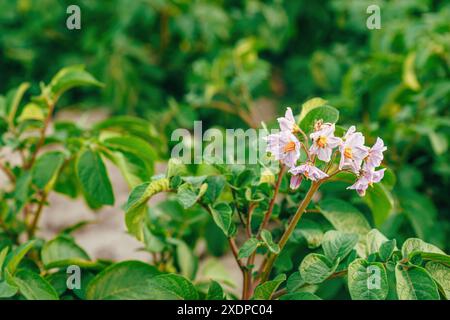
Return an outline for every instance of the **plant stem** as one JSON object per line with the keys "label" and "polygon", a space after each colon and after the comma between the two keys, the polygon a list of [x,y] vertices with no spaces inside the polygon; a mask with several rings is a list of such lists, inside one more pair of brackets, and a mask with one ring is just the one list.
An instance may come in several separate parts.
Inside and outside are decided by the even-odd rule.
{"label": "plant stem", "polygon": [[247,300],[249,298],[248,293],[251,286],[251,275],[248,271],[246,267],[238,257],[238,249],[235,242],[233,238],[228,238],[228,240],[231,250],[236,261],[242,273],[243,278],[242,297],[243,300]]}
{"label": "plant stem", "polygon": [[275,187],[274,194],[269,204],[269,207],[265,215],[263,220],[257,233],[257,237],[258,239],[262,231],[266,226],[270,219],[274,206],[279,190],[284,172],[285,170],[285,166],[281,165],[280,171],[278,177]]}
{"label": "plant stem", "polygon": [[231,250],[236,261],[241,270],[244,270],[245,268],[244,264],[243,264],[241,259],[238,258],[238,249],[236,245],[235,241],[233,238],[229,237],[228,240]]}
{"label": "plant stem", "polygon": [[[282,251],[287,242],[295,228],[298,222],[301,218],[307,207],[312,199],[313,196],[320,186],[321,182],[312,182],[311,186],[297,210],[293,218],[289,224],[287,228],[283,234],[279,242],[280,252]],[[277,254],[270,254],[264,266],[262,271],[261,282],[266,282],[270,274],[273,264],[279,253]]]}
{"label": "plant stem", "polygon": [[1,170],[5,173],[9,180],[13,183],[15,183],[16,180],[15,176],[11,170],[7,167],[4,164],[0,163],[0,170]]}
{"label": "plant stem", "polygon": [[247,237],[250,238],[253,236],[251,228],[251,222],[253,210],[259,205],[256,203],[251,203],[249,206],[247,217],[246,227]]}
{"label": "plant stem", "polygon": [[28,233],[28,238],[30,239],[34,236],[37,226],[38,222],[44,207],[45,203],[46,203],[48,194],[44,192],[42,195],[41,200],[38,205],[38,207],[35,214],[32,222],[29,228]]}
{"label": "plant stem", "polygon": [[251,295],[251,272],[250,272],[247,270],[245,270],[243,274],[243,283],[242,296],[242,300],[249,300]]}
{"label": "plant stem", "polygon": [[46,132],[51,120],[55,105],[55,104],[52,100],[46,99],[47,104],[49,109],[48,114],[44,121],[44,124],[40,132],[40,136],[37,144],[36,145],[35,149],[31,156],[30,160],[26,163],[24,164],[24,168],[26,169],[30,169],[34,163],[36,159],[38,153],[40,149],[43,145],[45,141],[45,138]]}

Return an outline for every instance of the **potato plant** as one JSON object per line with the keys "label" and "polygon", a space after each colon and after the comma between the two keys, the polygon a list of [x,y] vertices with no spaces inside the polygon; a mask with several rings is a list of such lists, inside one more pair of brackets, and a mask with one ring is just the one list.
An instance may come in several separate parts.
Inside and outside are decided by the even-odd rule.
{"label": "potato plant", "polygon": [[[369,300],[399,299],[404,300],[448,299],[450,292],[450,257],[439,248],[418,238],[410,238],[401,242],[387,237],[375,227],[379,224],[372,211],[391,205],[392,191],[396,181],[395,173],[387,167],[383,156],[390,151],[381,138],[366,137],[353,126],[346,128],[339,125],[339,112],[323,99],[315,98],[304,103],[298,115],[288,108],[284,117],[278,118],[279,131],[267,135],[267,159],[251,165],[225,164],[210,157],[201,165],[187,165],[177,158],[170,159],[164,174],[155,174],[154,163],[165,150],[158,143],[158,135],[148,121],[128,116],[111,117],[86,128],[75,122],[59,121],[54,117],[61,96],[68,90],[91,86],[104,86],[80,66],[70,66],[59,71],[48,84],[40,84],[40,94],[27,98],[28,83],[23,84],[0,98],[1,157],[0,168],[8,181],[0,190],[0,299],[217,299],[290,300],[327,299],[328,291],[342,291],[345,298]],[[127,231],[142,243],[142,250],[148,252],[148,261],[109,261],[91,258],[76,242],[72,232],[84,226],[83,222],[62,230],[54,239],[46,240],[37,236],[39,221],[49,203],[49,193],[56,192],[74,198],[81,196],[93,210],[115,204],[114,192],[105,161],[117,166],[131,188],[128,200],[122,207]],[[241,276],[230,278],[219,259],[230,254]],[[79,284],[71,287],[72,272],[79,268]],[[163,194],[157,204],[148,204],[156,194]],[[348,193],[355,197],[348,200]]]}

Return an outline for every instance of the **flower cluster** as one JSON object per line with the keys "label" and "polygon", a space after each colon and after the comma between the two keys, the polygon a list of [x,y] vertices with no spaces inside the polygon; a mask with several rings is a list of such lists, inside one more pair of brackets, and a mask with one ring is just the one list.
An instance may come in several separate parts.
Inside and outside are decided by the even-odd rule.
{"label": "flower cluster", "polygon": [[[331,123],[325,123],[321,120],[315,122],[314,131],[309,137],[311,141],[301,141],[296,135],[302,133],[305,138],[302,140],[309,140],[296,123],[291,108],[287,108],[285,116],[277,119],[280,126],[280,132],[267,136],[267,151],[289,169],[289,173],[292,174],[290,185],[292,189],[298,188],[303,177],[316,182],[342,171],[350,171],[357,175],[358,180],[346,189],[355,189],[359,195],[364,196],[368,186],[378,182],[383,178],[385,169],[376,170],[383,160],[383,153],[387,148],[381,138],[377,138],[375,144],[370,148],[364,145],[366,139],[361,132],[357,132],[355,126],[351,126],[342,138],[335,136],[335,125]],[[332,173],[327,172],[331,166],[327,166],[327,170],[323,171],[316,166],[316,158],[326,163],[330,162],[338,152],[340,155],[339,168]],[[306,152],[307,158],[306,163],[297,165],[302,149]],[[308,149],[309,142],[313,143]]]}

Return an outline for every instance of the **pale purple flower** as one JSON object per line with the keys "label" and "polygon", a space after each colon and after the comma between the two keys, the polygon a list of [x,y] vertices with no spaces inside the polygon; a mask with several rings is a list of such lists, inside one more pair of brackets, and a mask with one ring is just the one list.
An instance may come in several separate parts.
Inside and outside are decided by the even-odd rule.
{"label": "pale purple flower", "polygon": [[[296,175],[303,175],[307,178],[313,181],[317,181],[325,178],[329,176],[328,175],[316,167],[310,162],[301,165],[290,169],[289,172],[290,173],[295,176]],[[292,180],[291,178],[291,182],[292,184]]]}
{"label": "pale purple flower", "polygon": [[290,181],[290,188],[294,190],[298,188],[300,186],[302,179],[302,175],[292,175]]}
{"label": "pale purple flower", "polygon": [[373,170],[363,170],[362,173],[356,182],[352,185],[346,188],[349,189],[356,190],[360,196],[364,196],[368,187],[373,185],[373,183],[377,183],[381,181],[384,176],[384,173],[386,169],[382,169],[377,171]]}
{"label": "pale purple flower", "polygon": [[333,148],[339,146],[343,141],[339,138],[334,136],[335,126],[334,124],[322,124],[319,130],[310,134],[310,137],[313,141],[313,143],[309,150],[311,154],[316,154],[320,160],[327,162],[330,161]]}
{"label": "pale purple flower", "polygon": [[383,159],[383,152],[387,150],[387,148],[388,147],[384,146],[384,143],[382,139],[378,137],[374,145],[370,148],[368,152],[368,155],[365,159],[365,163],[364,168],[368,170],[373,169],[374,169],[380,165]]}
{"label": "pale purple flower", "polygon": [[281,131],[287,131],[292,133],[296,133],[300,130],[295,121],[292,110],[289,106],[285,112],[285,116],[283,117],[278,118],[277,120],[280,126]]}
{"label": "pale purple flower", "polygon": [[275,158],[275,159],[280,161],[284,164],[289,167],[294,167],[296,163],[300,156],[300,150],[301,146],[298,140],[291,132],[287,131],[281,131],[281,132],[267,136],[267,152],[270,152]]}
{"label": "pale purple flower", "polygon": [[341,153],[341,157],[339,167],[340,169],[347,168],[351,168],[356,174],[361,168],[361,164],[363,160],[368,154],[369,147],[364,146],[365,139],[361,132],[355,132],[356,128],[353,126],[351,126],[346,133],[343,138],[343,142],[339,148]]}

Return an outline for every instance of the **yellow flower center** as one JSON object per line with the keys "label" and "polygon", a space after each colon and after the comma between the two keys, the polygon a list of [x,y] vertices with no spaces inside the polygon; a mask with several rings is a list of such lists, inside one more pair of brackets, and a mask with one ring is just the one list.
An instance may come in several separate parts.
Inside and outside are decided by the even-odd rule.
{"label": "yellow flower center", "polygon": [[291,141],[289,141],[284,147],[283,151],[286,152],[290,152],[295,150],[296,148],[295,142]]}
{"label": "yellow flower center", "polygon": [[327,141],[327,137],[325,136],[320,136],[318,140],[317,141],[317,145],[321,148],[325,148]]}
{"label": "yellow flower center", "polygon": [[352,153],[352,149],[350,147],[346,147],[344,150],[344,157],[349,159],[353,159]]}

